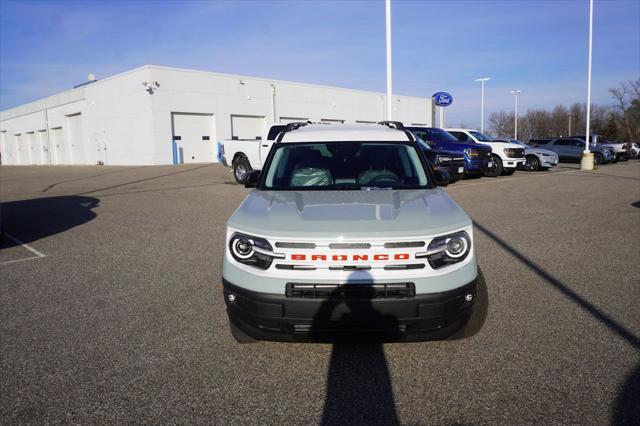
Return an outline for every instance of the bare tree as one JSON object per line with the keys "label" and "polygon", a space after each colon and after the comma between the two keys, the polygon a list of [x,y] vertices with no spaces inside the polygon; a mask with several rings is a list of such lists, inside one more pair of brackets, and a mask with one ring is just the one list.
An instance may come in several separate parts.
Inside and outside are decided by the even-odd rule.
{"label": "bare tree", "polygon": [[489,123],[489,129],[494,137],[503,138],[511,138],[514,134],[514,112],[509,112],[500,111],[491,113],[488,121]]}
{"label": "bare tree", "polygon": [[623,82],[617,87],[609,90],[615,101],[616,108],[621,115],[621,119],[623,126],[626,131],[626,137],[632,141],[640,138],[640,78],[634,81]]}

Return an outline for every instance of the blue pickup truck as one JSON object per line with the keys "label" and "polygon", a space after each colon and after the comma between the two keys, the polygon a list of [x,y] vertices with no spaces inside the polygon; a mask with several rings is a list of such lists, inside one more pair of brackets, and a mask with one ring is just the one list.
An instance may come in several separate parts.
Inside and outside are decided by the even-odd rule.
{"label": "blue pickup truck", "polygon": [[493,176],[493,168],[491,152],[491,147],[479,144],[462,142],[447,132],[439,128],[423,127],[406,127],[406,129],[413,133],[417,137],[421,139],[435,149],[459,152],[464,155],[465,171],[465,176],[475,176],[480,175]]}

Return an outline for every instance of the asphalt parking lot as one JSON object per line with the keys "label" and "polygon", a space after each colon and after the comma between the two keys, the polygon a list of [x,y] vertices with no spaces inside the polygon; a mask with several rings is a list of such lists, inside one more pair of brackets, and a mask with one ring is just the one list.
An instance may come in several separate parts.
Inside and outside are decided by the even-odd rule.
{"label": "asphalt parking lot", "polygon": [[640,417],[640,161],[601,166],[596,172],[581,172],[575,164],[563,165],[553,172],[519,172],[510,177],[466,180],[447,187],[448,193],[474,218],[478,259],[487,281],[490,301],[488,317],[481,332],[469,340],[376,345],[258,343],[238,346],[228,331],[220,281],[225,222],[249,190],[234,184],[229,170],[219,165],[136,167],[1,167],[0,192],[4,228],[8,236],[0,251],[0,374],[1,378],[0,417],[2,422],[136,423],[311,424],[357,423],[446,424],[529,423],[638,424]]}

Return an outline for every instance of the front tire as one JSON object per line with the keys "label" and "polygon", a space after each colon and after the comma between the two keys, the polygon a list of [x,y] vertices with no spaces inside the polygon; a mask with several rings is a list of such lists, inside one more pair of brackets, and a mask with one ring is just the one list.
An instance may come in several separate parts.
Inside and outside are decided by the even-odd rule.
{"label": "front tire", "polygon": [[450,340],[457,340],[469,338],[477,334],[482,328],[488,315],[488,309],[489,299],[487,285],[481,270],[479,268],[476,288],[475,301],[471,309],[471,313],[463,326],[448,339]]}
{"label": "front tire", "polygon": [[534,156],[527,156],[526,159],[525,165],[525,169],[529,171],[536,171],[540,170],[540,162],[538,158]]}
{"label": "front tire", "polygon": [[493,158],[494,168],[493,167],[494,175],[495,177],[500,176],[503,174],[504,170],[502,161],[500,157],[494,154]]}
{"label": "front tire", "polygon": [[238,184],[244,184],[244,179],[245,181],[246,176],[252,169],[249,162],[246,158],[242,157],[242,158],[237,159],[233,166],[233,172],[235,180]]}
{"label": "front tire", "polygon": [[594,162],[596,165],[600,165],[604,164],[605,161],[603,155],[600,153],[595,153],[594,156]]}

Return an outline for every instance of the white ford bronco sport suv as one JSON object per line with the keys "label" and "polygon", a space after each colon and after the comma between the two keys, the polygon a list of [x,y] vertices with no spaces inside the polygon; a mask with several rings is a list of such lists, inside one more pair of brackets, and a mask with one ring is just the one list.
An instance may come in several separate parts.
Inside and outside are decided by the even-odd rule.
{"label": "white ford bronco sport suv", "polygon": [[445,179],[440,172],[431,170],[412,135],[398,121],[365,125],[338,125],[291,124],[277,136],[262,170],[247,173],[245,187],[254,187],[228,221],[222,274],[223,292],[232,334],[239,343],[260,340],[291,341],[320,341],[372,339],[386,341],[408,341],[466,337],[478,333],[487,315],[487,290],[476,263],[472,221],[439,185]]}
{"label": "white ford bronco sport suv", "polygon": [[491,147],[493,159],[493,175],[498,176],[502,174],[510,175],[514,173],[518,167],[523,168],[526,162],[525,150],[521,145],[503,141],[497,141],[474,129],[455,129],[447,128],[446,131],[462,142],[483,144]]}

